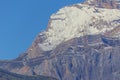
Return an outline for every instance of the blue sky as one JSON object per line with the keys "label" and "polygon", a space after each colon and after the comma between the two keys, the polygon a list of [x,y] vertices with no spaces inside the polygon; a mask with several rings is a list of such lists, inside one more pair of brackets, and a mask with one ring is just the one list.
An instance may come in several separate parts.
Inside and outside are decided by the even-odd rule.
{"label": "blue sky", "polygon": [[19,54],[25,52],[37,35],[41,30],[45,30],[47,26],[49,18],[52,13],[54,13],[60,9],[60,8],[65,6],[66,5],[70,5],[72,4],[81,2],[81,0],[0,0],[0,59],[12,59],[16,58]]}

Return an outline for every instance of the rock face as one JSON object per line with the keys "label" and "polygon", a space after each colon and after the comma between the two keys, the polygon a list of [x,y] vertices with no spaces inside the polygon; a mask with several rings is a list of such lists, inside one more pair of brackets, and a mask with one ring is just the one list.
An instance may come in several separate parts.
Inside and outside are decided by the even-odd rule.
{"label": "rock face", "polygon": [[92,6],[91,6],[84,4],[76,4],[72,6],[68,6],[61,9],[55,14],[54,14],[50,17],[50,21],[49,22],[47,31],[43,32],[40,33],[33,43],[33,44],[29,49],[27,52],[28,54],[27,58],[35,58],[39,56],[45,56],[45,53],[47,53],[51,51],[57,47],[55,46],[57,46],[63,42],[67,41],[76,37],[80,37],[86,35],[103,34],[109,31],[110,31],[120,25],[119,20],[120,14],[120,10],[116,9],[109,9],[99,8]]}
{"label": "rock face", "polygon": [[[32,45],[26,52],[26,53],[22,54],[17,58],[15,60],[7,61],[0,61],[0,68],[8,70],[16,73],[30,75],[38,75],[51,76],[56,78],[60,80],[120,80],[120,48],[120,14],[119,1],[114,1],[104,0],[106,1],[98,0],[89,0],[81,4],[73,4],[75,5],[65,7],[61,9],[56,13],[51,16],[49,21],[48,28],[46,31],[40,33],[35,40]],[[107,4],[108,6],[104,5]]]}
{"label": "rock face", "polygon": [[57,79],[43,76],[28,76],[20,75],[13,73],[0,69],[0,80],[57,80]]}
{"label": "rock face", "polygon": [[120,0],[89,0],[84,3],[86,4],[90,4],[88,5],[95,6],[101,8],[115,9],[118,8],[116,9],[120,9]]}

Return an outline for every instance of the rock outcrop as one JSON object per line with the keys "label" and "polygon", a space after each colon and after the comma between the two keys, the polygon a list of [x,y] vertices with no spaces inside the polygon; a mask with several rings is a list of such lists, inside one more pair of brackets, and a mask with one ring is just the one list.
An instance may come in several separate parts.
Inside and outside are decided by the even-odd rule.
{"label": "rock outcrop", "polygon": [[101,8],[115,9],[118,8],[116,9],[120,9],[120,0],[89,0],[84,3],[87,4],[91,6],[95,6]]}

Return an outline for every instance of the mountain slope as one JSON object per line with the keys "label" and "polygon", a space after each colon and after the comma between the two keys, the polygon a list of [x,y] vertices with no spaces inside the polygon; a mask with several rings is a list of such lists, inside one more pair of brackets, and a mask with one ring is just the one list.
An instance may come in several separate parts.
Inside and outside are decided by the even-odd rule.
{"label": "mountain slope", "polygon": [[0,80],[58,80],[53,78],[41,76],[28,76],[20,75],[13,73],[7,72],[9,71],[5,71],[1,69],[0,70]]}
{"label": "mountain slope", "polygon": [[27,52],[28,54],[28,58],[32,58],[40,56],[44,56],[44,53],[45,51],[48,52],[56,48],[56,46],[60,44],[61,43],[74,38],[83,36],[88,35],[103,34],[107,32],[108,31],[110,31],[116,27],[120,25],[119,21],[118,23],[120,16],[120,10],[116,9],[112,9],[96,8],[96,7],[83,4],[75,4],[77,5],[70,6],[60,9],[57,13],[52,15],[50,19],[47,31],[40,33],[36,39],[33,44],[29,49]]}
{"label": "mountain slope", "polygon": [[[89,0],[81,4],[75,4],[71,6],[67,6],[61,9],[56,13],[51,16],[49,21],[47,30],[42,32],[38,35],[33,43],[27,51],[19,56],[19,57],[13,60],[7,61],[0,61],[0,68],[5,69],[9,71],[21,74],[34,75],[41,75],[54,77],[60,80],[120,80],[120,61],[119,63],[120,57],[120,8],[115,6],[119,6],[120,5],[115,2],[119,2],[118,3],[120,2],[115,0],[113,1],[105,0],[105,2],[102,0]],[[105,6],[106,3],[109,6]]]}
{"label": "mountain slope", "polygon": [[[116,46],[108,45],[101,40],[101,35],[90,35],[88,36],[81,37],[79,38],[75,38],[65,42],[57,46],[54,50],[43,57],[39,57],[31,59],[28,61],[27,61],[26,65],[19,67],[16,66],[12,63],[11,65],[10,61],[7,65],[5,62],[0,64],[2,65],[4,69],[8,69],[14,72],[22,74],[37,75],[51,76],[59,79],[60,80],[119,80],[120,78],[120,67],[119,63],[120,65],[119,59],[120,61],[120,53],[119,55],[120,50],[120,46]],[[84,41],[85,40],[87,41]],[[17,64],[17,61],[16,62]]]}

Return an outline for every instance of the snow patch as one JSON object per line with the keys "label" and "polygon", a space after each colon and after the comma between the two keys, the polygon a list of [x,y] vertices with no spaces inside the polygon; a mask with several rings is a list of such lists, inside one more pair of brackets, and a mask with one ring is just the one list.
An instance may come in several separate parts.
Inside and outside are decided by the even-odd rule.
{"label": "snow patch", "polygon": [[[55,14],[54,14],[50,17],[51,23],[50,22],[48,30],[45,33],[47,37],[47,38],[44,42],[39,44],[39,48],[40,47],[45,51],[51,50],[55,48],[56,46],[62,42],[69,40],[73,38],[82,36],[90,34],[88,35],[90,35],[103,33],[112,29],[116,26],[119,25],[120,25],[120,23],[118,24],[117,22],[117,24],[115,23],[111,23],[112,22],[112,21],[120,19],[120,10],[114,9],[107,9],[97,8],[90,6],[82,4],[76,4],[82,8],[75,7],[77,6],[65,7],[61,9]],[[95,21],[99,21],[102,20],[103,22],[107,22],[108,24],[104,24],[104,25],[99,23],[100,25],[100,29],[93,24],[93,25],[90,24],[95,23],[97,22]],[[108,25],[110,22],[112,25]],[[115,26],[113,26],[114,24]]]}

